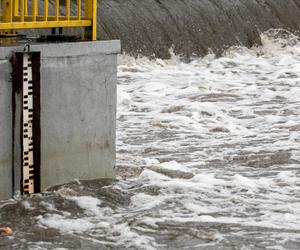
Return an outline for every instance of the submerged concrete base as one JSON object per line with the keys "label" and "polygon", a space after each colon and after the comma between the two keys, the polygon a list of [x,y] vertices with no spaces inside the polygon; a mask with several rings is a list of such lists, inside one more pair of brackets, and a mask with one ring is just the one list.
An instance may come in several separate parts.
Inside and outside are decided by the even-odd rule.
{"label": "submerged concrete base", "polygon": [[[92,42],[53,44],[43,44],[31,45],[30,51],[41,51],[41,78],[40,89],[41,111],[40,115],[41,123],[41,189],[45,190],[49,186],[65,183],[77,179],[87,180],[101,178],[114,178],[115,151],[116,95],[117,69],[117,54],[120,50],[120,41],[99,41]],[[0,199],[9,198],[20,186],[20,169],[12,169],[13,163],[13,157],[12,120],[14,115],[19,115],[12,113],[12,88],[10,80],[11,67],[9,61],[13,53],[23,51],[23,45],[14,47],[0,47],[0,172]],[[13,181],[15,187],[13,191]]]}

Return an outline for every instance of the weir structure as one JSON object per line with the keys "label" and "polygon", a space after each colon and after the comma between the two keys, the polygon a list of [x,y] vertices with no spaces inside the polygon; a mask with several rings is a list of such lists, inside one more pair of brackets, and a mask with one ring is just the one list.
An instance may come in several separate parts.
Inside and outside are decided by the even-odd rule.
{"label": "weir structure", "polygon": [[[51,1],[25,0],[2,0],[0,26],[0,180],[0,199],[6,199],[19,192],[24,195],[40,192],[51,186],[65,183],[77,179],[86,180],[104,178],[114,178],[115,150],[116,96],[117,68],[117,55],[120,51],[120,44],[119,40],[97,41],[96,33],[97,1],[93,0],[62,1],[56,0]],[[28,38],[15,32],[15,30],[36,29],[36,28],[51,29],[52,35],[41,38]],[[69,37],[66,43],[61,29],[75,27],[83,29],[83,37]],[[71,4],[77,4],[77,12],[71,15]],[[53,32],[57,27],[60,31],[58,36]]]}

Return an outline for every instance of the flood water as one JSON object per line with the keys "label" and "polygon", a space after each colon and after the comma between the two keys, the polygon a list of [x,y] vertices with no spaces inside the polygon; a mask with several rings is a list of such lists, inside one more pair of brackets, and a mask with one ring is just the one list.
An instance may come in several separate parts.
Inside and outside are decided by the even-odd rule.
{"label": "flood water", "polygon": [[139,58],[135,59],[126,55],[120,55],[118,69],[117,180],[78,181],[58,187],[54,187],[44,194],[0,202],[0,225],[13,227],[14,233],[11,237],[0,237],[0,249],[245,249],[300,249],[300,45],[298,38],[286,32],[270,31],[262,36],[263,46],[250,49],[239,47],[228,49],[220,59],[211,54],[203,58],[195,58],[189,63],[181,61],[179,56],[174,56],[169,60]]}

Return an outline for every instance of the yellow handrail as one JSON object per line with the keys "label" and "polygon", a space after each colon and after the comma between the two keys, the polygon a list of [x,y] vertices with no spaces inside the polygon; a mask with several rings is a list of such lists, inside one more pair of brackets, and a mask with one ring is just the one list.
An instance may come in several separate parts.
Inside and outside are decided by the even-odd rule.
{"label": "yellow handrail", "polygon": [[48,0],[45,0],[44,3],[44,20],[47,21],[48,21],[49,7]]}
{"label": "yellow handrail", "polygon": [[[0,33],[9,35],[13,34],[13,30],[20,29],[54,28],[84,27],[85,31],[85,38],[91,40],[96,40],[97,6],[97,0],[79,0],[75,1],[65,0],[65,7],[61,5],[60,0],[1,0],[1,8],[2,16],[0,16]],[[72,8],[76,9],[76,14],[72,16],[71,9],[71,1],[72,3]],[[43,13],[39,13],[39,6],[43,6]],[[49,6],[54,8],[49,10]],[[52,1],[52,5],[48,3]],[[64,13],[61,9],[65,9]],[[82,10],[84,10],[84,14],[82,14]],[[51,15],[52,10],[54,14]]]}

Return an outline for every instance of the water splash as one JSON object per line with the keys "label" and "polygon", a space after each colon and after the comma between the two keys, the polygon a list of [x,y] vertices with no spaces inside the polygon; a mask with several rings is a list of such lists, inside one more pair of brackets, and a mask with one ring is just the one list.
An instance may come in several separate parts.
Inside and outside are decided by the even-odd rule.
{"label": "water splash", "polygon": [[118,79],[118,108],[117,141],[118,181],[102,181],[76,182],[52,189],[47,193],[1,205],[0,219],[12,227],[16,233],[0,242],[0,247],[12,246],[16,248],[27,247],[41,249],[51,247],[74,249],[172,249],[176,248],[199,249],[298,249],[300,245],[300,173],[299,169],[300,155],[300,47],[297,36],[281,30],[272,30],[262,35],[263,46],[250,49],[239,47],[229,48],[220,59],[212,53],[202,58],[195,58],[190,62],[183,62],[179,56],[173,55],[170,60],[150,59],[144,57],[134,58],[124,55],[119,56]]}

